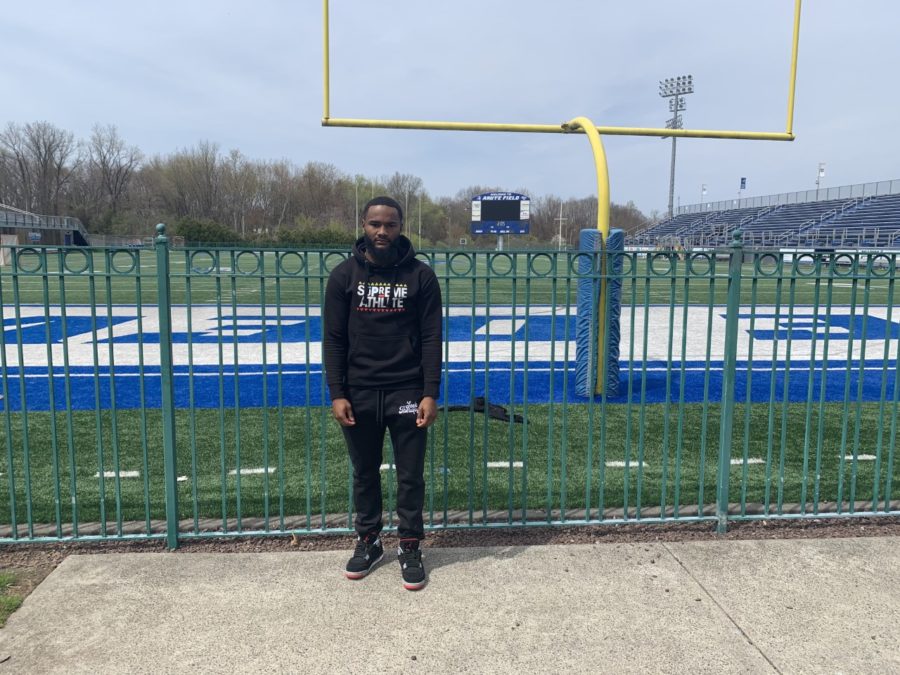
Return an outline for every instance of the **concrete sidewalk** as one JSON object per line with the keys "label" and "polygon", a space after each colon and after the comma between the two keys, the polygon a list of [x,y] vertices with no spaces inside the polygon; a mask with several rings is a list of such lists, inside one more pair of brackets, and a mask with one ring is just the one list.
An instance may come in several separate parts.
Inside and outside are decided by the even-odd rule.
{"label": "concrete sidewalk", "polygon": [[440,549],[426,549],[431,583],[417,594],[401,588],[398,567],[391,555],[366,579],[351,583],[340,574],[348,553],[144,554],[69,556],[28,598],[0,632],[0,673],[325,672],[529,672],[900,673],[900,538],[742,541]]}

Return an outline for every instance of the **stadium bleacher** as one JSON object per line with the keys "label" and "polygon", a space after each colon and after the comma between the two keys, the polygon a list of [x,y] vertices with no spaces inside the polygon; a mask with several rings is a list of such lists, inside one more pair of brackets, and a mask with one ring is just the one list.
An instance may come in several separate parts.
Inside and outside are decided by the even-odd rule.
{"label": "stadium bleacher", "polygon": [[859,206],[841,211],[832,220],[817,224],[813,229],[819,241],[826,242],[838,248],[851,247],[874,248],[900,248],[900,194],[866,198]]}
{"label": "stadium bleacher", "polygon": [[900,193],[805,201],[759,206],[681,213],[631,236],[628,245],[659,248],[702,248],[723,246],[729,243],[734,230],[741,228],[745,245],[758,247],[848,249],[864,248],[885,249],[900,249]]}

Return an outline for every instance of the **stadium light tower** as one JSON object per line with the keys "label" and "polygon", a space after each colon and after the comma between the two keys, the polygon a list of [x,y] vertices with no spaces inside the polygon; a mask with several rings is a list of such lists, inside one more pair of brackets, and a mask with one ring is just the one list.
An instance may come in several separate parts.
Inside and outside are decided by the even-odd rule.
{"label": "stadium light tower", "polygon": [[823,161],[819,162],[817,170],[817,177],[815,182],[816,186],[816,200],[820,199],[819,198],[819,194],[820,184],[825,175],[825,169],[826,163]]}
{"label": "stadium light tower", "polygon": [[[693,92],[692,75],[685,75],[659,81],[659,96],[669,99],[669,110],[674,116],[666,122],[666,129],[683,129],[683,122],[681,112],[686,109],[686,101],[684,96]],[[676,137],[672,136],[672,145],[669,192],[668,201],[668,217],[673,218],[674,177],[675,173],[676,143]]]}

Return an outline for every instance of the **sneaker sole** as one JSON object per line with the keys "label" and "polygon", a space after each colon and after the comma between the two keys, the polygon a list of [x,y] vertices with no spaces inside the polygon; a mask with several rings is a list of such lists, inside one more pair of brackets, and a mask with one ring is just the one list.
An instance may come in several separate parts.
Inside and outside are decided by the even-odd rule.
{"label": "sneaker sole", "polygon": [[422,589],[426,585],[427,579],[417,583],[413,583],[403,582],[403,585],[406,590],[414,591]]}
{"label": "sneaker sole", "polygon": [[352,580],[358,580],[363,578],[367,576],[374,568],[377,564],[383,560],[384,554],[383,552],[376,560],[374,560],[368,569],[364,571],[359,572],[355,572],[345,571],[345,578]]}

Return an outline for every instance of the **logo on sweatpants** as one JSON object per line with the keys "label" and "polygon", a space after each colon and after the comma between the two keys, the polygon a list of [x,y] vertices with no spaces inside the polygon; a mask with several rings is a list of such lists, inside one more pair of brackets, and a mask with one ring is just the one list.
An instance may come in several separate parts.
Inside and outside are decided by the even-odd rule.
{"label": "logo on sweatpants", "polygon": [[417,404],[409,401],[404,405],[399,406],[398,414],[417,414],[418,407]]}

